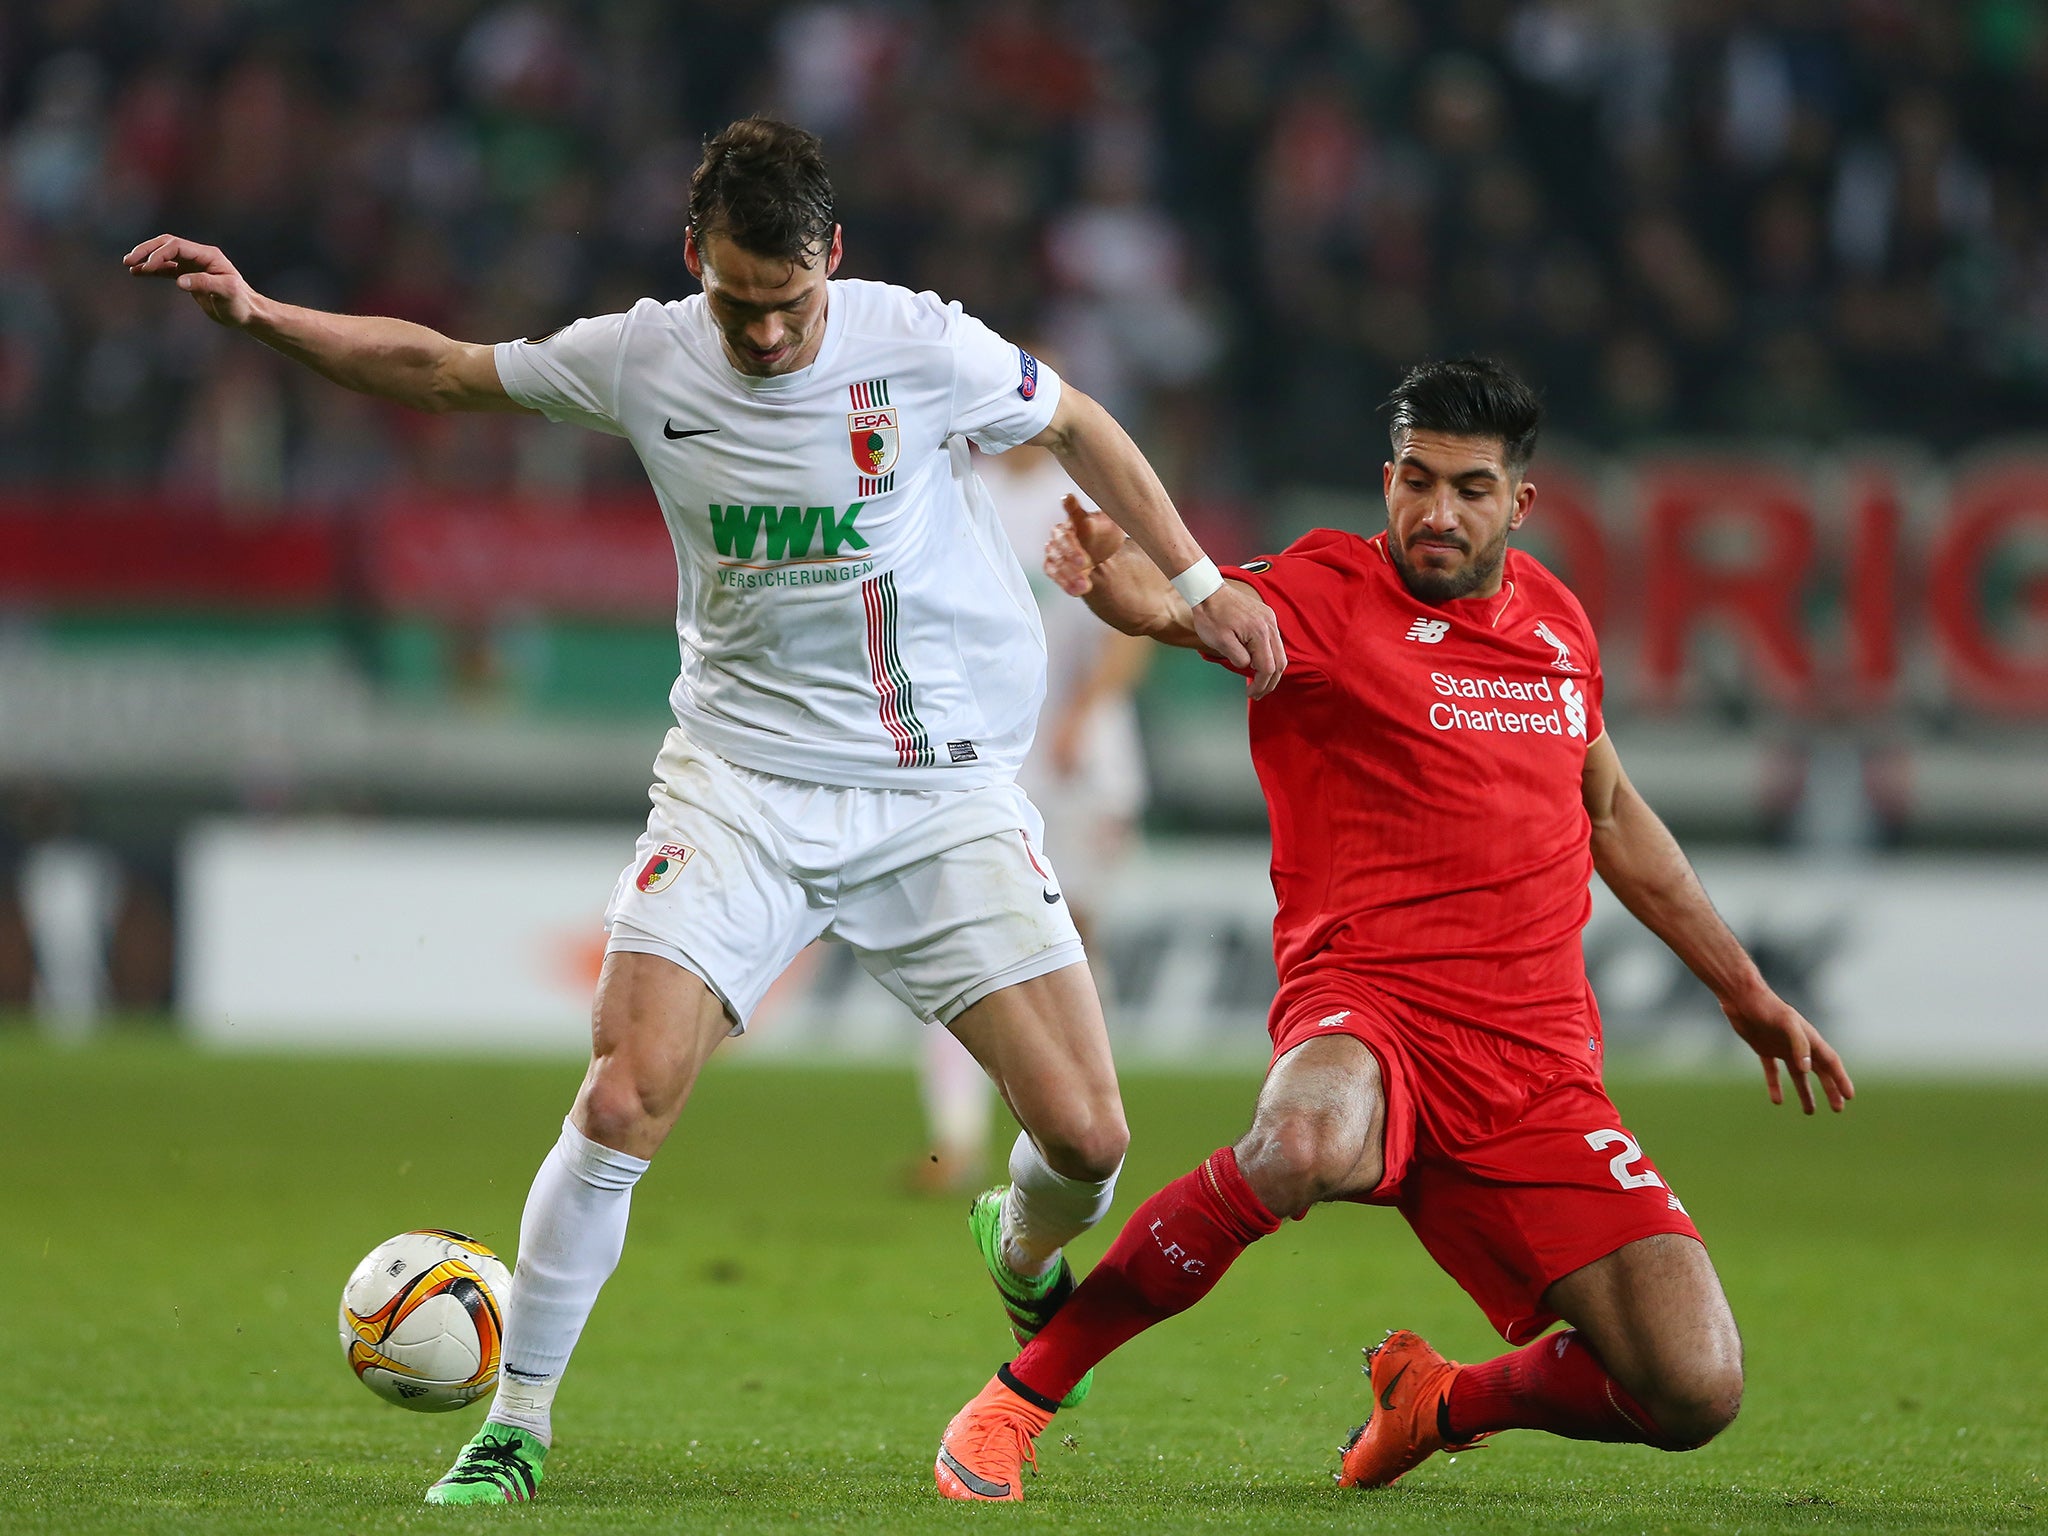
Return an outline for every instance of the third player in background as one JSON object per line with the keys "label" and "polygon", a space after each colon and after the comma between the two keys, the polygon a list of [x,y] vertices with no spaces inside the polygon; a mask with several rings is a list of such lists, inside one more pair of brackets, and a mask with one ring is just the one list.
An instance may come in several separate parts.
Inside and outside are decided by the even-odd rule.
{"label": "third player in background", "polygon": [[[1037,598],[1047,646],[1047,688],[1035,740],[1017,779],[1044,818],[1046,849],[1058,868],[1067,905],[1090,952],[1100,990],[1109,993],[1095,922],[1109,885],[1137,839],[1148,788],[1135,696],[1150,660],[1146,641],[1108,629],[1056,587],[1042,569],[1048,539],[1065,518],[1063,499],[1078,489],[1053,455],[1028,448],[998,456],[977,454],[975,466]],[[989,1146],[994,1098],[992,1084],[950,1032],[927,1029],[921,1043],[920,1089],[929,1137],[927,1153],[912,1168],[913,1187],[930,1194],[973,1193],[990,1178]]]}

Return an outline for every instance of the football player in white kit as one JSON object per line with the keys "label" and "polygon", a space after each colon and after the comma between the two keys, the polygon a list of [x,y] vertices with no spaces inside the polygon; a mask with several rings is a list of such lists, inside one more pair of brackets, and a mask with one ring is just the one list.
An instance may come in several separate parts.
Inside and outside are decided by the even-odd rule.
{"label": "football player in white kit", "polygon": [[719,1040],[740,1031],[775,975],[814,937],[837,938],[925,1020],[946,1024],[984,1066],[1022,1124],[997,1222],[975,1232],[1020,1343],[1046,1321],[1074,1284],[1061,1249],[1106,1212],[1128,1137],[1100,1007],[1032,805],[1012,781],[1031,739],[1045,676],[1037,605],[969,463],[968,439],[991,451],[1042,444],[1184,590],[1205,644],[1269,691],[1286,663],[1271,610],[1219,579],[1136,447],[1104,410],[955,306],[887,284],[830,280],[843,249],[820,142],[803,130],[755,117],[712,137],[693,179],[685,262],[704,291],[497,346],[458,342],[407,321],[312,312],[258,295],[219,249],[163,234],[126,255],[133,273],[172,279],[208,313],[349,388],[427,410],[525,410],[629,438],[644,464],[676,546],[681,665],[647,827],[606,911],[610,937],[594,1003],[592,1060],[557,1143],[537,1173],[523,1213],[500,1385],[483,1428],[426,1496],[431,1503],[525,1502],[539,1484],[556,1388],[576,1340],[623,1247],[630,1195]]}

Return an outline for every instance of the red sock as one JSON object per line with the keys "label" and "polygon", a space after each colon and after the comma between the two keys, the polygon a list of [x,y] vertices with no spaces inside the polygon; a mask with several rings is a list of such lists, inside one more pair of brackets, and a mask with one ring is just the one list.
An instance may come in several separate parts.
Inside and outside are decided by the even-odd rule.
{"label": "red sock", "polygon": [[1104,1257],[1008,1369],[1012,1378],[1053,1404],[1063,1397],[1089,1369],[1139,1332],[1190,1307],[1210,1291],[1237,1256],[1254,1241],[1277,1230],[1281,1223],[1261,1202],[1239,1170],[1233,1149],[1226,1147],[1146,1200],[1128,1221]]}
{"label": "red sock", "polygon": [[1572,1439],[1627,1443],[1664,1444],[1664,1436],[1649,1413],[1606,1370],[1596,1354],[1575,1330],[1565,1330],[1539,1339],[1517,1351],[1460,1370],[1448,1395],[1440,1424],[1455,1444],[1480,1434],[1511,1428],[1535,1428]]}

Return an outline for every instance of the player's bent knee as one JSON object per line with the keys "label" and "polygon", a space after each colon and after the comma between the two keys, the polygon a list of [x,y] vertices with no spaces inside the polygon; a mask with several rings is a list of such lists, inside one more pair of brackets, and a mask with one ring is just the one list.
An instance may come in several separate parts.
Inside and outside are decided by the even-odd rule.
{"label": "player's bent knee", "polygon": [[653,1124],[666,1124],[673,1116],[676,1091],[670,1075],[623,1059],[617,1054],[596,1058],[580,1097],[584,1133],[599,1144],[623,1148],[634,1146]]}
{"label": "player's bent knee", "polygon": [[1736,1397],[1660,1409],[1658,1416],[1659,1437],[1655,1443],[1664,1449],[1679,1452],[1702,1448],[1733,1424],[1740,1411],[1740,1398]]}
{"label": "player's bent knee", "polygon": [[581,1097],[581,1119],[584,1132],[590,1139],[607,1146],[629,1146],[649,1119],[645,1101],[632,1084],[621,1076],[598,1074],[587,1086]]}
{"label": "player's bent knee", "polygon": [[1741,1367],[1732,1365],[1711,1370],[1680,1384],[1676,1383],[1655,1394],[1649,1405],[1660,1433],[1657,1442],[1663,1448],[1675,1451],[1695,1450],[1707,1444],[1731,1425],[1740,1413],[1743,1387]]}
{"label": "player's bent knee", "polygon": [[1358,1132],[1347,1117],[1314,1111],[1297,1111],[1259,1118],[1238,1147],[1239,1167],[1263,1203],[1276,1215],[1293,1216],[1342,1189],[1359,1160]]}
{"label": "player's bent knee", "polygon": [[1121,1165],[1130,1140],[1128,1129],[1120,1109],[1107,1109],[1082,1117],[1070,1117],[1062,1124],[1033,1132],[1048,1165],[1063,1177],[1095,1183],[1112,1177]]}

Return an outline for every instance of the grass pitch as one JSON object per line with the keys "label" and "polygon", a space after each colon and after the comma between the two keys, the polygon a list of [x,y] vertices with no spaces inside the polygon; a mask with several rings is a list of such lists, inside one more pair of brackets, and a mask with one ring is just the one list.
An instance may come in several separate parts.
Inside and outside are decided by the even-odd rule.
{"label": "grass pitch", "polygon": [[[418,1501],[483,1412],[421,1417],[386,1406],[349,1378],[334,1331],[340,1283],[371,1245],[406,1226],[455,1226],[512,1253],[524,1190],[578,1079],[576,1064],[212,1058],[161,1041],[58,1051],[0,1036],[0,1532],[760,1531],[817,1528],[852,1531],[2010,1531],[2048,1526],[2048,1413],[2041,1398],[2048,1277],[2048,1087],[1944,1088],[1875,1081],[1841,1120],[1770,1110],[1757,1083],[1619,1083],[1622,1110],[1708,1234],[1748,1341],[1751,1386],[1742,1420],[1709,1449],[1683,1456],[1510,1434],[1478,1453],[1433,1462],[1388,1492],[1340,1495],[1330,1484],[1337,1442],[1365,1410],[1359,1347],[1393,1324],[1414,1326],[1461,1359],[1501,1347],[1392,1213],[1334,1206],[1258,1245],[1199,1309],[1143,1337],[1106,1364],[1091,1404],[1056,1421],[1023,1507],[947,1506],[931,1491],[930,1462],[943,1423],[1008,1353],[999,1311],[967,1243],[962,1202],[923,1202],[897,1192],[917,1123],[908,1073],[716,1066],[637,1197],[626,1259],[597,1310],[557,1406],[557,1444],[540,1503],[525,1510],[433,1510]],[[1115,1215],[1076,1255],[1087,1263],[1139,1199],[1243,1128],[1251,1078],[1132,1076],[1126,1085],[1135,1143]]]}

